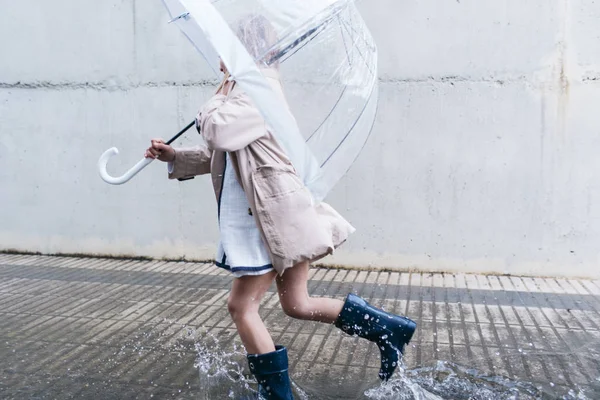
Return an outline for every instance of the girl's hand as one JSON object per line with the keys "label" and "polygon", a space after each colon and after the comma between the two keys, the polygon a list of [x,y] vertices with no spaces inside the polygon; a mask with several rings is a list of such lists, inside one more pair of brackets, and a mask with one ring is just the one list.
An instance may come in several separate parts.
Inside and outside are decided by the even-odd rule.
{"label": "girl's hand", "polygon": [[165,144],[163,139],[151,139],[151,146],[146,150],[145,154],[145,158],[150,158],[157,159],[164,162],[170,162],[174,161],[175,157],[175,152],[173,148],[169,145]]}

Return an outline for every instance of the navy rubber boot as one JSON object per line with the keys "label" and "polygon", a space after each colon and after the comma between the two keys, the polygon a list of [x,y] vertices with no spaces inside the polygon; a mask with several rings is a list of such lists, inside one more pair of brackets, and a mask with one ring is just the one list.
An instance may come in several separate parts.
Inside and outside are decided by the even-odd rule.
{"label": "navy rubber boot", "polygon": [[387,381],[392,375],[398,365],[400,354],[404,351],[404,346],[409,343],[416,329],[416,323],[410,319],[389,313],[372,306],[363,299],[353,294],[349,294],[340,314],[334,325],[350,335],[355,335],[373,342],[377,344],[380,350],[381,358],[381,366],[379,374],[380,379]]}
{"label": "navy rubber boot", "polygon": [[250,354],[246,356],[248,360],[251,373],[254,375],[258,382],[260,398],[268,400],[293,400],[290,381],[288,373],[288,362],[287,349],[282,346],[277,346],[274,352],[258,355]]}

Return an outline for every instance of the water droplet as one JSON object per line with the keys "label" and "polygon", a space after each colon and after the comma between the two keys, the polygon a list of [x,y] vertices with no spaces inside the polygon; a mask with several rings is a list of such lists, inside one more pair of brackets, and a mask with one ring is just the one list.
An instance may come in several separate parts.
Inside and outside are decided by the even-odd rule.
{"label": "water droplet", "polygon": [[364,319],[367,320],[370,318],[369,314],[365,314]]}

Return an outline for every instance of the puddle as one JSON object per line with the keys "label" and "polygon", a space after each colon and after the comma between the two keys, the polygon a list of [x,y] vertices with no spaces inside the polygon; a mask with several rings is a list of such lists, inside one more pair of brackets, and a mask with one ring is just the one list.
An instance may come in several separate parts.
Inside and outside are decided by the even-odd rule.
{"label": "puddle", "polygon": [[[551,399],[580,400],[596,399],[599,392],[591,393],[581,390],[559,388],[550,384],[537,386],[530,383],[511,380],[503,377],[492,376],[446,361],[437,361],[434,365],[410,370],[400,369],[389,382],[383,384],[375,377],[367,382],[356,379],[352,376],[320,380],[318,376],[309,383],[300,381],[294,382],[293,387],[295,399],[302,400],[322,400],[337,399],[360,400],[523,400]],[[201,400],[224,399],[242,399],[256,397],[256,383],[246,368],[245,350],[232,344],[226,349],[221,346],[218,339],[214,337],[205,337],[201,343],[196,343],[197,358],[196,363],[199,375],[201,396]]]}
{"label": "puddle", "polygon": [[[531,400],[544,399],[581,400],[600,399],[600,377],[587,388],[570,388],[549,382],[545,383],[532,383],[522,380],[490,375],[478,370],[446,361],[440,360],[419,368],[409,369],[400,368],[389,382],[381,383],[375,373],[371,374],[355,361],[349,369],[340,364],[324,369],[322,365],[314,365],[314,375],[303,370],[305,363],[301,363],[292,374],[294,398],[298,400],[452,400]],[[125,359],[138,357],[145,361],[155,349],[147,348],[148,344],[156,345],[172,354],[194,354],[197,382],[193,377],[174,394],[176,398],[189,398],[205,400],[220,399],[257,399],[257,385],[247,366],[245,349],[236,343],[235,335],[231,332],[216,336],[205,330],[196,330],[165,320],[163,324],[169,328],[158,331],[142,329],[105,365],[116,367]],[[589,362],[599,359],[595,340],[568,353]],[[138,362],[145,375],[165,377],[175,367],[174,363],[157,366]],[[519,350],[515,355],[529,357],[548,357],[548,362],[553,362],[559,353],[534,352],[529,349],[526,353]]]}

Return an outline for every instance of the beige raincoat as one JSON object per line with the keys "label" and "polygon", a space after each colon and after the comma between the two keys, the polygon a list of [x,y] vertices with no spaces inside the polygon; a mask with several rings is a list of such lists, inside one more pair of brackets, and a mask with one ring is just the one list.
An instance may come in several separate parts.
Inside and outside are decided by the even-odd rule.
{"label": "beige raincoat", "polygon": [[[271,133],[260,113],[253,105],[250,99],[237,85],[228,95],[216,94],[200,111],[197,118],[197,125],[207,145],[190,149],[175,149],[175,158],[169,178],[182,180],[205,174],[211,173],[216,197],[219,202],[225,163],[225,151],[229,154],[239,182],[243,188],[248,200],[250,208],[271,258],[274,269],[281,275],[287,269],[303,261],[315,261],[331,253],[348,238],[355,229],[327,203],[315,204],[310,193],[296,173],[290,161]],[[262,71],[276,93],[285,101],[277,70],[267,69]]]}

